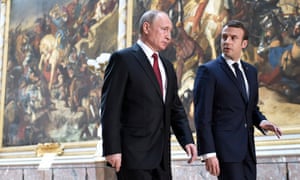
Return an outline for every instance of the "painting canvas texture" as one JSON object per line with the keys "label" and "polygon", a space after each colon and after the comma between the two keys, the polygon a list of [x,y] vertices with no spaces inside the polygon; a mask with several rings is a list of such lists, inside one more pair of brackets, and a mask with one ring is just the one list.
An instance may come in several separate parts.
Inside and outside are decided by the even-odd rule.
{"label": "painting canvas texture", "polygon": [[[107,55],[117,48],[118,14],[118,2],[114,0],[101,1],[93,0],[32,0],[28,1],[20,0],[12,0],[10,9],[9,38],[5,91],[3,136],[2,147],[31,145],[49,142],[72,142],[94,140],[98,138],[97,129],[99,125],[99,107],[103,74],[103,68],[100,64],[104,64],[109,59]],[[91,65],[87,62],[98,62]]]}
{"label": "painting canvas texture", "polygon": [[[99,111],[104,69],[110,54],[118,48],[118,10],[120,2],[116,0],[32,0],[28,3],[23,0],[12,0],[10,9],[9,38],[8,55],[5,81],[3,129],[2,147],[31,145],[48,142],[71,142],[97,140],[97,129],[100,125]],[[249,45],[244,51],[241,58],[257,67],[260,86],[259,108],[273,122],[282,128],[285,133],[289,129],[300,127],[300,26],[297,30],[297,25],[300,21],[300,0],[159,0],[133,0],[127,8],[132,23],[126,24],[132,35],[129,42],[135,43],[139,34],[138,21],[143,13],[150,9],[158,9],[168,13],[173,23],[172,44],[161,54],[169,59],[174,65],[178,77],[179,94],[188,116],[192,130],[195,130],[193,114],[193,87],[195,75],[198,66],[215,58],[220,54],[220,33],[223,25],[230,19],[238,19],[245,23],[250,33]]]}
{"label": "painting canvas texture", "polygon": [[268,118],[271,121],[282,127],[284,131],[292,128],[299,127],[300,121],[300,43],[300,27],[296,28],[297,22],[299,27],[300,19],[300,0],[273,0],[269,1],[265,0],[185,0],[157,0],[149,1],[135,1],[133,17],[133,43],[138,37],[138,18],[144,12],[149,9],[155,9],[162,10],[169,14],[173,23],[174,29],[172,35],[173,41],[169,48],[163,52],[174,64],[177,74],[179,89],[179,94],[187,112],[190,121],[190,125],[194,131],[193,108],[193,87],[194,79],[198,66],[217,57],[220,53],[220,33],[223,25],[229,20],[234,19],[243,21],[246,25],[250,34],[248,47],[243,51],[242,59],[254,65],[258,70],[258,77],[260,85],[260,95],[259,106],[261,110]]}

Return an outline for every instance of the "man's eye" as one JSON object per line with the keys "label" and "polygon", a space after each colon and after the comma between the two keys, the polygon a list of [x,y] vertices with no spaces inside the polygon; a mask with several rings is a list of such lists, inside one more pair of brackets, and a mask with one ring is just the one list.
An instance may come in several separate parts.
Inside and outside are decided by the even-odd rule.
{"label": "man's eye", "polygon": [[233,40],[235,40],[239,38],[237,36],[233,36],[232,39]]}

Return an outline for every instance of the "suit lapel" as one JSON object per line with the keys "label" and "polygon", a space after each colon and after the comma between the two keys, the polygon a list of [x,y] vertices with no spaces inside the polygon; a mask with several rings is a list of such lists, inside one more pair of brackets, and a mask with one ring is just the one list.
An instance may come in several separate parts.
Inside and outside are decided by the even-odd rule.
{"label": "suit lapel", "polygon": [[242,61],[241,60],[243,68],[247,79],[248,85],[248,97],[249,101],[252,96],[253,90],[252,88],[255,87],[252,83],[255,82],[251,77],[252,77],[251,72],[249,69],[250,69],[248,64],[247,64]]}
{"label": "suit lapel", "polygon": [[234,74],[228,65],[225,60],[222,56],[218,56],[220,57],[217,59],[219,62],[221,66],[221,67],[223,70],[232,81],[235,85],[237,89],[238,89],[240,93],[243,98],[244,102],[246,103],[248,102],[248,98],[247,98],[245,93],[243,93],[241,88],[240,88],[237,80]]}
{"label": "suit lapel", "polygon": [[170,76],[172,69],[169,69],[174,67],[172,66],[168,66],[166,61],[168,61],[162,57],[159,58],[161,59],[164,66],[165,71],[166,75],[166,84],[167,84],[165,99],[165,103],[167,103],[170,98],[170,95],[173,93],[170,93],[171,90],[172,89],[167,87],[171,87],[171,83],[173,83],[174,79],[173,80]]}
{"label": "suit lapel", "polygon": [[135,53],[134,54],[137,60],[145,72],[146,74],[149,78],[151,83],[152,83],[160,97],[162,98],[162,94],[161,94],[159,85],[156,78],[152,67],[147,57],[143,51],[141,47],[136,44],[134,44],[133,47],[132,47]]}

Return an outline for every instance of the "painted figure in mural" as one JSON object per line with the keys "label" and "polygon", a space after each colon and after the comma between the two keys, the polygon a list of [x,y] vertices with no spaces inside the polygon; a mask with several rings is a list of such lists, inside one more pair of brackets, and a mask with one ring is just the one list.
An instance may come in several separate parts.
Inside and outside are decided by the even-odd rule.
{"label": "painted figure in mural", "polygon": [[281,82],[283,85],[284,89],[283,94],[288,97],[289,101],[295,103],[300,103],[300,21],[299,21],[294,24],[293,34],[294,42],[292,42],[291,47],[290,49],[286,50],[283,54],[281,58],[281,65],[280,63],[281,71]]}
{"label": "painted figure in mural", "polygon": [[38,66],[39,69],[43,74],[48,83],[48,87],[50,91],[52,87],[52,85],[57,82],[55,82],[56,78],[56,74],[57,66],[62,62],[64,57],[67,52],[63,49],[57,48],[57,43],[56,45],[57,39],[52,34],[48,34],[43,37],[40,42],[39,48],[41,57],[40,58]]}
{"label": "painted figure in mural", "polygon": [[[200,42],[200,38],[206,38],[208,43],[209,47],[205,48],[202,48],[206,51],[207,50],[211,52],[211,57],[212,59],[216,58],[217,54],[216,40],[218,36],[220,33],[222,25],[227,22],[228,18],[228,13],[229,5],[227,1],[212,0],[208,0],[204,1],[203,0],[198,3],[198,5],[195,14],[192,20],[191,19],[192,25],[192,30],[191,32],[192,36]],[[199,44],[202,46],[200,47],[205,47],[204,44]],[[199,35],[203,35],[203,37],[202,36],[200,37]]]}
{"label": "painted figure in mural", "polygon": [[68,16],[67,22],[68,26],[68,27],[72,27],[80,16],[81,15],[80,12],[81,14],[82,5],[79,0],[73,0],[71,3],[67,4],[66,8],[66,12]]}
{"label": "painted figure in mural", "polygon": [[55,37],[56,37],[56,41],[57,47],[62,49],[65,48],[67,40],[68,33],[67,28],[68,15],[66,11],[61,9],[57,3],[50,11],[49,14],[53,23],[56,27],[57,29]]}
{"label": "painted figure in mural", "polygon": [[[259,60],[257,65],[261,73],[259,75],[259,80],[262,85],[278,93],[284,97],[290,102],[295,103],[300,103],[299,92],[298,94],[300,85],[297,79],[296,71],[298,71],[298,67],[297,63],[290,63],[295,61],[291,61],[291,56],[292,49],[296,49],[295,43],[295,39],[294,26],[297,20],[297,13],[294,8],[286,8],[287,5],[293,7],[298,5],[285,2],[272,1],[271,0],[272,4],[267,4],[269,8],[269,11],[265,11],[259,12],[262,14],[259,19],[257,19],[261,27],[261,38],[257,49],[257,53],[259,56]],[[256,9],[261,10],[264,8],[265,4],[257,4]],[[291,64],[293,64],[293,68],[289,68]]]}
{"label": "painted figure in mural", "polygon": [[[101,103],[101,114],[103,146],[103,154],[110,165],[116,169],[118,179],[123,180],[146,180],[150,179],[165,180],[172,179],[170,163],[170,127],[172,129],[179,142],[190,158],[188,162],[194,161],[196,157],[196,150],[186,114],[177,93],[178,93],[176,74],[173,65],[168,60],[161,56],[160,51],[164,50],[171,42],[171,34],[173,25],[168,15],[162,11],[151,10],[145,12],[141,18],[139,23],[140,37],[136,44],[129,48],[117,51],[112,54],[105,72]],[[157,69],[157,78],[152,65],[160,68],[160,73]]]}
{"label": "painted figure in mural", "polygon": [[272,123],[259,111],[258,104],[258,88],[257,71],[255,67],[241,60],[242,50],[248,46],[248,32],[243,23],[237,20],[230,20],[223,28],[221,34],[221,46],[222,54],[214,60],[199,66],[195,80],[194,91],[195,115],[195,120],[197,136],[198,151],[201,159],[205,162],[206,169],[213,175],[218,177],[218,179],[227,180],[256,179],[256,159],[254,137],[254,126],[264,133],[267,131],[273,131],[279,139],[282,133],[280,129]]}

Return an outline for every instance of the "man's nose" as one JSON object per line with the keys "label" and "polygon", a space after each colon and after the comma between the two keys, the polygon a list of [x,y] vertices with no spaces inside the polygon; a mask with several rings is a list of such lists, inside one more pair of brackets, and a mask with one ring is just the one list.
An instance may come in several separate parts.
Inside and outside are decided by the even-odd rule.
{"label": "man's nose", "polygon": [[171,32],[168,32],[166,36],[166,37],[170,42],[171,38]]}

